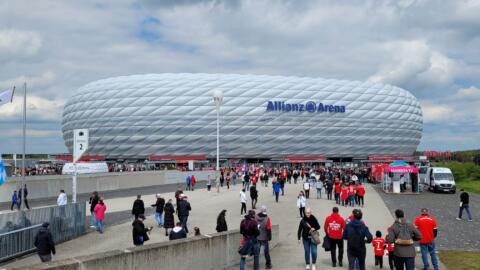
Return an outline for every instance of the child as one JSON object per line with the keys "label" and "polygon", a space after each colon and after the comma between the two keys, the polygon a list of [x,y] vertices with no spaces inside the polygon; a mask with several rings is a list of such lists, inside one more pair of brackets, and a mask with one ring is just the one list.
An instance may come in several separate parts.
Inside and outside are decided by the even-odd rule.
{"label": "child", "polygon": [[345,185],[342,185],[341,194],[340,192],[340,197],[342,204],[342,206],[347,206],[348,204],[348,197],[347,195],[348,191]]}
{"label": "child", "polygon": [[390,270],[393,270],[394,268],[394,244],[392,243],[388,243],[386,247],[386,249],[388,252],[388,258]]}
{"label": "child", "polygon": [[376,238],[373,239],[372,244],[374,248],[375,262],[375,266],[379,265],[381,270],[382,268],[383,270],[383,258],[385,246],[385,239],[382,238],[382,235],[380,231],[376,231]]}

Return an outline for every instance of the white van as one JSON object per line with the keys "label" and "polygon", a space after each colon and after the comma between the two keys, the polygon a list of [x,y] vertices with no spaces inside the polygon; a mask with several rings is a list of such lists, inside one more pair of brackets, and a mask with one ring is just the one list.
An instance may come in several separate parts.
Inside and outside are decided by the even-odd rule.
{"label": "white van", "polygon": [[425,180],[428,184],[431,191],[436,192],[446,192],[455,193],[456,189],[454,177],[450,169],[449,168],[433,167],[429,167],[426,173]]}

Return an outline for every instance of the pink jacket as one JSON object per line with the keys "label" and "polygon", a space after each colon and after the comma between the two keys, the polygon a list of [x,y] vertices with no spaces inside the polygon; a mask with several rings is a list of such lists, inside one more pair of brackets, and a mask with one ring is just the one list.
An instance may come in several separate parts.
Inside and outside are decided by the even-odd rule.
{"label": "pink jacket", "polygon": [[105,217],[105,215],[106,209],[107,209],[105,204],[101,205],[102,204],[97,204],[94,209],[95,217],[96,220],[103,221]]}

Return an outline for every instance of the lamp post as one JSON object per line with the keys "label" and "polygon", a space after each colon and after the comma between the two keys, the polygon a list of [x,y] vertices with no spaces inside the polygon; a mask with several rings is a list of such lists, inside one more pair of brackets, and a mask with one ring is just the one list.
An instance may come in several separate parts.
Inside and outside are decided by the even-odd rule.
{"label": "lamp post", "polygon": [[219,118],[219,112],[221,104],[223,100],[223,93],[221,90],[217,90],[213,93],[213,97],[215,104],[216,108],[217,120],[217,132],[216,151],[216,165],[217,181],[219,181],[220,174],[219,173],[220,169],[219,162]]}

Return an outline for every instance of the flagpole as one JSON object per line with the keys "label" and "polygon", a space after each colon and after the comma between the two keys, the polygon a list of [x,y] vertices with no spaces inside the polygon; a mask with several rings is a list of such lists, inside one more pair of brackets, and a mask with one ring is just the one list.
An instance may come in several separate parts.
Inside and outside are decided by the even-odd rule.
{"label": "flagpole", "polygon": [[25,81],[24,86],[24,93],[23,114],[23,145],[22,166],[22,178],[21,185],[22,191],[21,208],[22,212],[25,208],[25,194],[24,190],[25,184],[25,162],[26,142],[26,108],[27,110],[26,103],[27,87]]}

